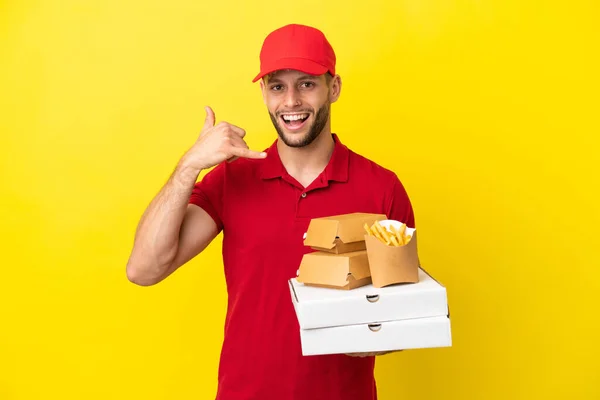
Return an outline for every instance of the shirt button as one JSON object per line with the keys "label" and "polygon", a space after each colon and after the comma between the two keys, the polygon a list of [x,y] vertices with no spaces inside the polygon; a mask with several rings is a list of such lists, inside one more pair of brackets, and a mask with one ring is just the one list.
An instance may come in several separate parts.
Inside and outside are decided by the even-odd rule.
{"label": "shirt button", "polygon": [[306,192],[303,192],[301,196],[301,197],[305,198],[307,196]]}

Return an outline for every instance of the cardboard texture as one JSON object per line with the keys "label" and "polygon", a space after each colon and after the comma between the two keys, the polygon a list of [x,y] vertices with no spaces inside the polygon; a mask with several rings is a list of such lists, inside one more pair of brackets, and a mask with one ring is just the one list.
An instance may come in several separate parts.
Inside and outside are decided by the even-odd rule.
{"label": "cardboard texture", "polygon": [[323,289],[306,285],[292,278],[289,282],[291,296],[299,324],[301,329],[313,329],[349,325],[440,316],[447,316],[449,312],[446,288],[420,267],[418,271],[419,277],[419,283],[395,285],[381,288],[377,288],[370,284],[352,290],[344,291],[332,289]]}
{"label": "cardboard texture", "polygon": [[[417,244],[416,229],[407,227],[405,231],[413,236],[406,244],[398,247],[385,244],[375,237],[367,234],[364,235],[373,287],[380,288],[391,285],[403,283],[415,283],[419,281],[419,262]],[[400,221],[387,220],[383,220],[378,222],[382,227],[387,228],[393,225],[397,230],[401,225]]]}
{"label": "cardboard texture", "polygon": [[332,354],[342,354],[428,348],[450,347],[452,345],[451,326],[449,317],[445,316],[420,318],[379,323],[342,326],[318,329],[300,330],[302,354],[306,356]]}
{"label": "cardboard texture", "polygon": [[302,259],[298,273],[297,281],[309,286],[342,290],[354,289],[371,283],[367,252],[364,250],[341,254],[335,254],[323,252],[314,252],[305,254]]}
{"label": "cardboard texture", "polygon": [[363,227],[365,223],[369,225],[373,224],[375,221],[388,219],[385,214],[360,213],[350,213],[312,219],[309,224],[304,241],[304,245],[310,247],[315,250],[337,254],[363,250],[366,249],[364,234],[365,232]]}

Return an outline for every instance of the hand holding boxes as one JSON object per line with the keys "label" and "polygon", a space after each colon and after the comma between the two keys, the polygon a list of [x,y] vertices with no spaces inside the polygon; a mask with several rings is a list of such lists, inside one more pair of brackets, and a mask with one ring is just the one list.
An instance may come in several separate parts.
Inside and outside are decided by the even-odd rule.
{"label": "hand holding boxes", "polygon": [[299,268],[297,277],[289,281],[291,296],[300,327],[303,355],[390,351],[414,348],[443,347],[451,345],[451,336],[445,288],[420,268],[416,242],[416,231],[381,214],[355,213],[312,219],[306,234],[304,244],[316,251],[304,255]]}

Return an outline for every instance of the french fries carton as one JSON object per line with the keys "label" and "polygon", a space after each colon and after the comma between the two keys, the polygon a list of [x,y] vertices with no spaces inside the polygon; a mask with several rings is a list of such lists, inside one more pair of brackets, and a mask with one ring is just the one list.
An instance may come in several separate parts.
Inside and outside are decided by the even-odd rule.
{"label": "french fries carton", "polygon": [[371,283],[370,273],[367,253],[366,250],[361,250],[347,253],[339,254],[317,251],[305,254],[301,261],[298,272],[297,280],[308,286],[346,290],[354,289]]}
{"label": "french fries carton", "polygon": [[364,228],[365,224],[371,226],[375,221],[384,220],[388,217],[384,214],[368,213],[357,212],[317,218],[313,218],[310,222],[304,240],[304,245],[318,251],[340,254],[357,251],[366,250],[365,235]]}
{"label": "french fries carton", "polygon": [[407,227],[403,222],[393,220],[383,219],[374,222],[371,226],[366,223],[363,227],[366,232],[365,237],[366,248],[373,286],[379,288],[396,284],[415,283],[419,281],[419,262],[416,237],[416,229]]}
{"label": "french fries carton", "polygon": [[291,298],[299,325],[302,352],[305,356],[321,354],[337,354],[426,348],[447,347],[452,345],[450,318],[446,287],[420,267],[418,283],[406,285],[394,285],[378,288],[370,284],[348,291],[344,291],[313,287],[302,283],[296,278],[288,280]]}

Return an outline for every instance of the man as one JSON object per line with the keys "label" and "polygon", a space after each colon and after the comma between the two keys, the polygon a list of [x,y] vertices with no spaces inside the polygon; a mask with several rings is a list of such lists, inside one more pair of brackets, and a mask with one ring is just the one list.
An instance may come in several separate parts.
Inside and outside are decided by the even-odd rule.
{"label": "man", "polygon": [[[395,174],[347,148],[330,128],[330,105],[340,97],[342,79],[335,72],[336,55],[322,32],[308,26],[292,24],[276,30],[266,37],[260,54],[261,70],[252,82],[260,81],[263,99],[278,135],[277,140],[264,152],[251,151],[244,141],[246,133],[242,128],[223,122],[216,124],[213,110],[207,106],[205,123],[198,140],[181,159],[171,177],[146,210],[140,221],[127,269],[128,279],[139,285],[157,284],[205,249],[218,234],[223,232],[223,258],[228,294],[228,304],[218,378],[217,400],[346,400],[350,399],[373,400],[377,398],[374,376],[374,354],[310,356],[302,356],[298,325],[291,300],[287,281],[296,275],[302,256],[310,250],[303,245],[303,237],[311,218],[354,212],[381,213],[414,227],[413,211],[407,193]],[[200,172],[213,167],[200,182],[196,182]]]}

